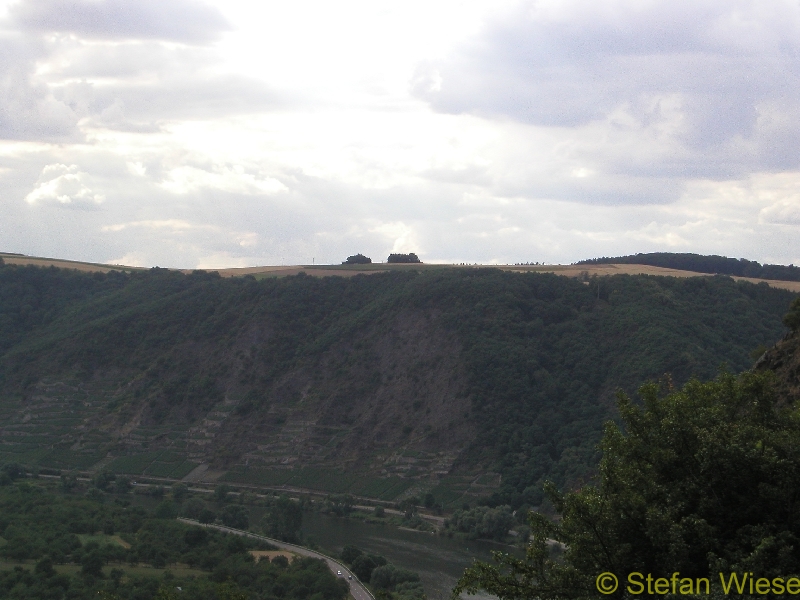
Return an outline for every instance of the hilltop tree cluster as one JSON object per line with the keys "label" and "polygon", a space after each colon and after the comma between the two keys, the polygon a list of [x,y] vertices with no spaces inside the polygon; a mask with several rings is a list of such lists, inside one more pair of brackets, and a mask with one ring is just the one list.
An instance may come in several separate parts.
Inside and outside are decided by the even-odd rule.
{"label": "hilltop tree cluster", "polygon": [[387,263],[421,263],[421,261],[415,253],[403,254],[393,253],[388,256]]}
{"label": "hilltop tree cluster", "polygon": [[[404,254],[396,253],[391,253],[387,259],[387,263],[393,263],[397,264],[408,263],[421,263],[421,261],[415,253]],[[372,262],[371,258],[359,253],[348,257],[342,264],[371,264]]]}
{"label": "hilltop tree cluster", "polygon": [[365,256],[361,253],[354,255],[350,256],[341,264],[371,264],[372,262],[371,258]]}

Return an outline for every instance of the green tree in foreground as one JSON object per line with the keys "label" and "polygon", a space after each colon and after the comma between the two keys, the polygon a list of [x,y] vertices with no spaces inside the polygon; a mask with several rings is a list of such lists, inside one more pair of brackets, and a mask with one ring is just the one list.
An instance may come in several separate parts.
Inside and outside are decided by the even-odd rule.
{"label": "green tree in foreground", "polygon": [[[484,590],[504,600],[531,598],[563,598],[604,597],[596,589],[596,577],[605,572],[615,573],[621,583],[613,596],[623,596],[627,574],[637,572],[665,578],[678,571],[681,577],[718,577],[717,572],[753,572],[758,577],[783,577],[800,574],[800,417],[797,409],[779,398],[774,391],[771,374],[745,373],[738,377],[725,373],[709,383],[691,381],[678,391],[650,384],[639,389],[644,405],[636,406],[626,395],[619,395],[618,404],[624,428],[608,423],[601,444],[603,454],[597,484],[584,487],[581,491],[559,494],[552,485],[546,490],[562,518],[557,524],[536,513],[530,514],[531,540],[524,560],[495,552],[495,565],[477,562],[465,571],[452,594]],[[553,546],[565,549],[560,560],[553,560]]]}

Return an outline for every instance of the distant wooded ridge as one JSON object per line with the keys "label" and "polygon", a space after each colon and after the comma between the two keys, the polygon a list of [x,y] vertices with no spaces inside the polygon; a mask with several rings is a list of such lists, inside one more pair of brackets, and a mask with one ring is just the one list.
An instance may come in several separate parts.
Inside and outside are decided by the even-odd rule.
{"label": "distant wooded ridge", "polygon": [[129,476],[175,479],[204,476],[203,464],[221,481],[251,485],[285,486],[392,501],[405,495],[432,493],[436,503],[452,509],[488,496],[496,506],[539,506],[544,480],[569,489],[594,476],[603,423],[615,417],[612,399],[617,388],[633,393],[642,382],[669,376],[675,384],[713,377],[722,362],[734,373],[744,370],[787,332],[782,320],[796,293],[726,277],[658,277],[622,274],[588,280],[554,274],[482,268],[400,269],[348,277],[310,277],[306,273],[262,279],[160,269],[104,273],[6,264],[0,267],[0,461],[60,471],[102,468]]}
{"label": "distant wooded ridge", "polygon": [[702,255],[691,253],[637,253],[639,254],[617,257],[604,257],[579,261],[574,264],[639,264],[704,273],[730,275],[735,276],[787,281],[800,281],[800,267],[789,265],[760,264],[759,262],[714,255]]}

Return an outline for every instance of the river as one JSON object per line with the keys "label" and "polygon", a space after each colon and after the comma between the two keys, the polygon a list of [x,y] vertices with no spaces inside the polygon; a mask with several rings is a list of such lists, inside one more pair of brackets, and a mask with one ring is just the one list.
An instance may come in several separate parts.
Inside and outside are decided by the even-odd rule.
{"label": "river", "polygon": [[304,512],[302,533],[306,540],[315,542],[323,551],[338,556],[344,545],[352,545],[369,552],[382,555],[395,565],[419,573],[429,600],[446,600],[457,580],[474,558],[487,561],[491,559],[490,550],[512,550],[507,546],[486,542],[456,540],[425,532],[410,531],[384,525],[366,523],[358,520],[341,518],[310,512]]}
{"label": "river", "polygon": [[[302,535],[306,544],[313,542],[324,553],[338,557],[344,545],[352,545],[368,552],[382,555],[395,566],[410,570],[419,574],[429,600],[447,600],[454,585],[465,569],[475,558],[485,561],[491,560],[491,550],[509,551],[521,557],[522,551],[505,545],[483,541],[466,541],[444,537],[426,532],[399,529],[393,526],[367,523],[356,519],[343,518],[307,511],[303,515]],[[257,525],[263,517],[264,507],[249,506],[251,530],[259,533]],[[134,503],[153,510],[161,501],[145,496],[135,496]],[[476,600],[487,599],[490,596],[478,595],[469,598]]]}

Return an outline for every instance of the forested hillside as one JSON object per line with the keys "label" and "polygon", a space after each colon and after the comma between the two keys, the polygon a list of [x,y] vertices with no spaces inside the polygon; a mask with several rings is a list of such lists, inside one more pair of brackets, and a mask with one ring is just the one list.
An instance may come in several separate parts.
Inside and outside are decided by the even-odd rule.
{"label": "forested hillside", "polygon": [[701,255],[690,253],[638,253],[640,254],[617,257],[605,257],[580,261],[575,264],[639,264],[704,273],[787,281],[800,281],[800,267],[792,265],[785,265],[763,264],[745,259],[738,259],[714,255]]}
{"label": "forested hillside", "polygon": [[603,421],[615,415],[613,396],[618,387],[632,392],[645,380],[668,376],[678,385],[693,376],[712,378],[723,363],[733,372],[751,367],[754,348],[771,345],[786,332],[780,321],[793,296],[789,292],[719,277],[682,279],[646,276],[616,276],[583,282],[550,274],[512,273],[489,269],[390,272],[350,277],[223,278],[202,271],[187,275],[158,269],[137,273],[82,274],[62,270],[0,266],[0,460],[53,469],[104,469],[141,476],[182,478],[202,464],[223,481],[308,488],[391,500],[430,490],[438,502],[460,507],[464,501],[492,494],[496,503],[539,505],[545,477],[569,487],[591,476]]}
{"label": "forested hillside", "polygon": [[[176,512],[191,512],[192,503],[205,504],[195,496],[185,502],[176,500],[176,490],[153,510],[144,508],[141,494],[131,494],[123,488],[101,490],[94,485],[77,484],[73,478],[64,478],[59,482],[48,480],[0,481],[0,598],[17,600],[40,600],[59,599],[82,600],[176,600],[183,597],[198,600],[228,600],[294,598],[314,598],[320,600],[343,600],[349,596],[345,580],[335,577],[323,560],[275,555],[271,560],[265,551],[277,549],[262,541],[188,525],[174,520]],[[228,513],[248,514],[248,508],[238,504],[228,504],[222,509]],[[391,594],[389,600],[413,600],[414,595]],[[254,560],[253,551],[261,555],[260,561]]]}

